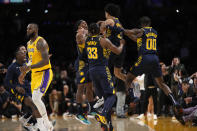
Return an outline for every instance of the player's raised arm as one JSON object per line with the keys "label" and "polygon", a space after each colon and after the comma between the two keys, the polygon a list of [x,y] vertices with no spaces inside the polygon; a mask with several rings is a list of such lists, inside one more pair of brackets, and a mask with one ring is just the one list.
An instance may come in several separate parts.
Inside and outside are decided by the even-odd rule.
{"label": "player's raised arm", "polygon": [[78,30],[76,36],[76,40],[77,44],[83,44],[84,43],[86,38],[86,34],[89,32],[83,28],[82,28]]}
{"label": "player's raised arm", "polygon": [[144,30],[142,29],[134,29],[128,30],[130,29],[124,29],[124,34],[134,41],[136,42],[137,40],[137,38],[141,37],[143,34]]}
{"label": "player's raised arm", "polygon": [[122,52],[125,42],[124,40],[121,40],[120,45],[121,46],[117,47],[113,44],[111,42],[108,38],[101,38],[100,41],[101,46],[104,48],[110,49],[112,52],[118,55]]}

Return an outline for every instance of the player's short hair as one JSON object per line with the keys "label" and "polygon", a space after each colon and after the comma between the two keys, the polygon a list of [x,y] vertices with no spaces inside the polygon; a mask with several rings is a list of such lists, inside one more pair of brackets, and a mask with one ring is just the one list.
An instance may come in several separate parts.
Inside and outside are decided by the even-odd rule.
{"label": "player's short hair", "polygon": [[99,34],[100,33],[100,29],[99,25],[95,23],[91,23],[89,26],[88,31],[90,33],[93,35]]}
{"label": "player's short hair", "polygon": [[15,53],[15,57],[16,57],[21,47],[25,45],[19,45],[16,50]]}
{"label": "player's short hair", "polygon": [[106,12],[110,14],[110,15],[115,17],[119,17],[120,13],[120,7],[118,5],[111,3],[110,3],[106,5],[104,9],[105,11]]}
{"label": "player's short hair", "polygon": [[77,31],[79,26],[84,20],[80,19],[82,20],[78,20],[75,24],[74,29],[75,33]]}
{"label": "player's short hair", "polygon": [[141,17],[139,21],[141,25],[151,25],[151,19],[149,17],[145,16]]}

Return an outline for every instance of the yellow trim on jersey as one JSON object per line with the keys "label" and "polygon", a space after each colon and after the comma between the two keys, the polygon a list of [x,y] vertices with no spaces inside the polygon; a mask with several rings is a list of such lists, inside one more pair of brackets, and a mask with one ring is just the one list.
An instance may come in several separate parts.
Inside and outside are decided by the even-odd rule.
{"label": "yellow trim on jersey", "polygon": [[149,29],[153,27],[144,27],[142,28],[146,28]]}
{"label": "yellow trim on jersey", "polygon": [[[37,48],[37,44],[40,39],[42,39],[42,37],[38,36],[34,42],[33,42],[30,40],[27,45],[28,54],[29,58],[29,62],[27,62],[31,65],[37,64],[38,63],[42,60],[42,56],[40,52]],[[31,69],[32,72],[41,71],[48,69],[52,68],[51,67],[50,61],[48,62],[50,63],[44,66],[39,68]]]}

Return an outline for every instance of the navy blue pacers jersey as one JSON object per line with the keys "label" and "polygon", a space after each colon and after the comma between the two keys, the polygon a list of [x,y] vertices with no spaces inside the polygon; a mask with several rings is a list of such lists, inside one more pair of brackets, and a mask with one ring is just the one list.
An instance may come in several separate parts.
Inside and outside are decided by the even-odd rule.
{"label": "navy blue pacers jersey", "polygon": [[[123,39],[123,31],[122,26],[118,18],[114,18],[116,19],[113,19],[114,23],[115,23],[113,27],[108,25],[107,27],[106,34],[107,32],[107,37],[112,43],[113,44],[117,46],[121,45],[120,44],[120,40]],[[125,48],[124,48],[120,55],[117,55],[113,53],[110,54],[109,63],[109,67],[112,74],[113,74],[114,70],[113,72],[114,66],[118,68],[122,67],[123,65],[125,53]]]}
{"label": "navy blue pacers jersey", "polygon": [[112,79],[112,77],[110,71],[108,67],[108,62],[110,51],[109,49],[102,48],[102,46],[100,44],[100,40],[101,36],[95,35],[97,36],[92,36],[87,38],[86,41],[86,47],[85,47],[88,60],[90,77],[94,84],[96,89],[96,93],[98,96],[102,96],[105,94],[115,94],[114,85]]}
{"label": "navy blue pacers jersey", "polygon": [[158,56],[156,55],[157,49],[157,32],[151,27],[144,27],[143,29],[144,31],[142,37],[137,39],[138,56],[138,60],[137,61],[130,69],[130,71],[133,75],[138,76],[143,74],[143,73],[147,74],[151,74],[153,77],[153,78],[157,77],[161,77],[162,76],[161,72],[161,68],[160,68]]}
{"label": "navy blue pacers jersey", "polygon": [[87,37],[86,41],[86,45],[85,49],[86,47],[87,56],[88,60],[89,68],[90,69],[97,66],[108,66],[108,62],[110,51],[109,49],[102,48],[100,44],[100,40],[101,36],[97,35],[89,37]]}
{"label": "navy blue pacers jersey", "polygon": [[84,58],[86,57],[83,57],[83,52],[85,47],[85,43],[81,43],[83,44],[77,44],[77,48],[78,56],[75,62],[75,70],[78,71],[85,67],[85,63],[88,61]]}
{"label": "navy blue pacers jersey", "polygon": [[120,45],[120,41],[123,37],[123,32],[122,34],[123,29],[122,31],[122,26],[118,18],[114,18],[116,19],[113,19],[115,24],[114,23],[114,27],[108,26],[107,27],[107,31],[106,29],[107,33],[107,37],[114,45],[119,46]]}
{"label": "navy blue pacers jersey", "polygon": [[156,54],[157,50],[157,31],[152,28],[153,27],[145,27],[143,28],[144,32],[142,37],[137,39],[137,43],[138,53],[139,57],[140,55],[151,54]]}

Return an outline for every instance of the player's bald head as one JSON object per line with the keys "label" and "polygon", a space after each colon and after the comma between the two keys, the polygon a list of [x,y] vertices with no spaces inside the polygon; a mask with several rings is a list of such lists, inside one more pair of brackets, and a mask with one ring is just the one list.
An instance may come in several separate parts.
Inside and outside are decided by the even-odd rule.
{"label": "player's bald head", "polygon": [[38,24],[34,23],[29,23],[28,26],[31,26],[33,29],[38,30],[39,29]]}

